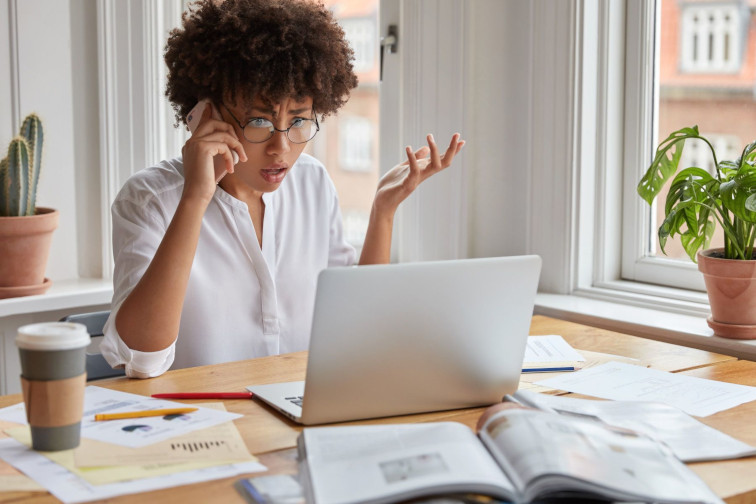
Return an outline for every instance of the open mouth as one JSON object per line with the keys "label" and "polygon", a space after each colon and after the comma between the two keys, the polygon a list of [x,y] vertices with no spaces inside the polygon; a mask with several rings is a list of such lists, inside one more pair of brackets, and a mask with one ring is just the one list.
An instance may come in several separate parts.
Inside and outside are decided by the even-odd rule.
{"label": "open mouth", "polygon": [[280,183],[283,179],[287,169],[286,167],[278,167],[280,168],[266,169],[261,170],[261,174],[264,180],[269,183]]}

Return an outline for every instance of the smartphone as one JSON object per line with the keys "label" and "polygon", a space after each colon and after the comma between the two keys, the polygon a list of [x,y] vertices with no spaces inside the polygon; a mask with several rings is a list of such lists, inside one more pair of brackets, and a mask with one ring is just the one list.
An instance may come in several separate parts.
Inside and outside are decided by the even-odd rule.
{"label": "smartphone", "polygon": [[[211,116],[213,119],[222,120],[221,114],[209,100],[205,99],[198,102],[187,115],[186,122],[190,132],[194,133],[200,122],[203,112],[207,106],[211,106]],[[225,161],[222,155],[218,155],[214,157],[214,169],[217,183],[228,173],[226,169]],[[231,150],[234,165],[239,162],[238,154],[233,150]]]}

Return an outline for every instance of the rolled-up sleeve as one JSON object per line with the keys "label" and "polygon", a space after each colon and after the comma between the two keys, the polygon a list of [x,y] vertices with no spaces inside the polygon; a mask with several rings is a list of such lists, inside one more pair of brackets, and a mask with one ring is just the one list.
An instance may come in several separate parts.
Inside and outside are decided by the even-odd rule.
{"label": "rolled-up sleeve", "polygon": [[129,348],[117,332],[115,321],[120,307],[144,274],[161,242],[170,219],[163,205],[155,195],[138,195],[130,194],[134,189],[126,185],[112,207],[114,264],[114,293],[110,315],[104,328],[104,338],[100,347],[103,356],[112,367],[124,368],[127,376],[137,378],[147,378],[161,375],[171,367],[175,356],[175,342],[165,349],[153,352],[142,352]]}

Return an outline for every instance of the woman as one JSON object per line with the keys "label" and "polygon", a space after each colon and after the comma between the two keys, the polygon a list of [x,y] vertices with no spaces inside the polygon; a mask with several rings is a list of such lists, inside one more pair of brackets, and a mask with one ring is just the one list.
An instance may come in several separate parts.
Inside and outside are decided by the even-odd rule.
{"label": "woman", "polygon": [[[319,128],[318,119],[337,112],[358,82],[352,68],[353,55],[338,24],[324,6],[307,0],[206,0],[183,16],[182,27],[171,32],[164,57],[169,68],[166,93],[181,123],[199,100],[208,100],[195,131],[182,149],[182,156],[141,171],[128,180],[112,207],[115,264],[113,309],[105,329],[102,353],[111,365],[125,367],[128,376],[144,378],[161,374],[171,367],[195,366],[302,350],[308,346],[317,274],[326,267],[354,264],[355,251],[344,239],[336,191],[323,165],[302,150]],[[407,146],[407,160],[391,169],[379,183],[359,264],[388,263],[394,214],[399,204],[426,178],[449,166],[464,144],[457,133],[442,154],[429,134],[428,145],[416,151]],[[223,176],[216,186],[215,156]]]}

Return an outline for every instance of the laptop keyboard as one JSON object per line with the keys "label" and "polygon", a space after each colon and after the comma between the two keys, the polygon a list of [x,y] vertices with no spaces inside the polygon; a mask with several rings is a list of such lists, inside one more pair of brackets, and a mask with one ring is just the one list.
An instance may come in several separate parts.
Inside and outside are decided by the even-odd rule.
{"label": "laptop keyboard", "polygon": [[297,406],[301,408],[302,406],[303,396],[294,396],[290,397],[286,397],[285,400],[286,400]]}

